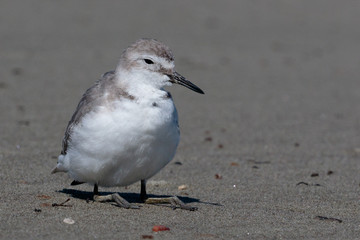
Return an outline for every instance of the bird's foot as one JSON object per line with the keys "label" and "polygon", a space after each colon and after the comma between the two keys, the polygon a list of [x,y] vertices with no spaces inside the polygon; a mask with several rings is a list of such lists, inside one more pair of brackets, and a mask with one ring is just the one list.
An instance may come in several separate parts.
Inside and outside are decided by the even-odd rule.
{"label": "bird's foot", "polygon": [[187,205],[178,198],[179,197],[174,196],[173,197],[161,198],[148,198],[143,202],[146,204],[170,204],[173,209],[179,208],[182,209],[191,211],[195,211],[199,209],[198,208]]}
{"label": "bird's foot", "polygon": [[140,207],[136,205],[131,204],[123,198],[117,193],[113,193],[115,194],[106,195],[102,196],[98,195],[94,195],[93,200],[99,202],[107,202],[109,201],[114,202],[120,207],[128,209],[139,209]]}

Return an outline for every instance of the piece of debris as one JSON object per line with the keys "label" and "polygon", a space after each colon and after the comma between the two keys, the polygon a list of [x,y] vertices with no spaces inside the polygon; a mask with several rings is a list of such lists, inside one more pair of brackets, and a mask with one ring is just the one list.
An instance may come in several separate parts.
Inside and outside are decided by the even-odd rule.
{"label": "piece of debris", "polygon": [[222,176],[218,174],[215,174],[215,179],[222,179]]}
{"label": "piece of debris", "polygon": [[151,235],[142,235],[142,239],[152,239],[155,238]]}
{"label": "piece of debris", "polygon": [[297,142],[295,142],[294,145],[295,147],[299,147],[301,145]]}
{"label": "piece of debris", "polygon": [[296,184],[296,186],[301,185],[314,186],[322,186],[319,184],[310,184],[306,182],[300,182]]}
{"label": "piece of debris", "polygon": [[37,197],[41,199],[51,199],[51,197],[47,195],[38,195]]}
{"label": "piece of debris", "polygon": [[229,165],[234,166],[238,166],[239,164],[235,162],[231,162],[231,164]]}
{"label": "piece of debris", "polygon": [[316,216],[315,219],[327,221],[335,221],[339,223],[340,223],[344,222],[340,219],[329,217],[320,216]]}
{"label": "piece of debris", "polygon": [[313,173],[309,176],[314,177],[318,177],[319,175],[319,173]]}
{"label": "piece of debris", "polygon": [[327,175],[332,175],[334,172],[330,170],[327,172]]}
{"label": "piece of debris", "polygon": [[177,161],[173,163],[176,165],[184,165],[179,161]]}
{"label": "piece of debris", "polygon": [[259,167],[255,165],[251,167],[254,169],[259,169]]}
{"label": "piece of debris", "polygon": [[224,148],[223,144],[218,144],[218,148],[220,149]]}
{"label": "piece of debris", "polygon": [[178,185],[178,190],[186,190],[188,187],[189,186],[184,184],[179,186]]}
{"label": "piece of debris", "polygon": [[171,229],[163,225],[155,225],[152,229],[152,231],[156,232],[163,231],[168,231]]}
{"label": "piece of debris", "polygon": [[207,142],[212,142],[213,138],[212,140],[212,137],[207,137],[203,140]]}
{"label": "piece of debris", "polygon": [[49,203],[41,203],[40,206],[43,207],[48,207],[53,206]]}
{"label": "piece of debris", "polygon": [[71,218],[65,218],[63,221],[64,223],[69,224],[73,224],[76,222]]}
{"label": "piece of debris", "polygon": [[307,185],[308,187],[309,184],[305,182],[300,182],[296,184],[297,186],[303,184],[303,185]]}
{"label": "piece of debris", "polygon": [[34,211],[38,213],[42,211],[43,210],[35,208]]}
{"label": "piece of debris", "polygon": [[65,202],[66,204],[69,200],[70,202],[70,198],[69,198],[63,202],[59,204],[57,203],[53,203],[52,206],[55,207],[72,207],[72,205],[65,205]]}

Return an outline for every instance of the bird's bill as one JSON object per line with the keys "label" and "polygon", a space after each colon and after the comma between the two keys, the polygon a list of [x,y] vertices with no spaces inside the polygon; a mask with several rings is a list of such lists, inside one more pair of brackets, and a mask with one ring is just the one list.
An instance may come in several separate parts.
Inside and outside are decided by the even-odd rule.
{"label": "bird's bill", "polygon": [[174,72],[173,75],[170,76],[170,81],[173,83],[175,83],[186,87],[198,93],[203,94],[205,93],[198,87],[194,84],[189,81],[184,77],[178,73],[176,72]]}

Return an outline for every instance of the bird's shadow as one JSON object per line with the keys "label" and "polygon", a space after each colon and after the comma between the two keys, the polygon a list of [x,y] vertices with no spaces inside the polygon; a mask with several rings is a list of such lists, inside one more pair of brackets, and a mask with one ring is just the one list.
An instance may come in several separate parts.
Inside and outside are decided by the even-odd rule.
{"label": "bird's shadow", "polygon": [[[88,201],[93,199],[93,192],[65,188],[62,190],[56,191],[62,193],[69,195],[74,198],[80,199]],[[140,200],[140,194],[136,193],[121,193],[120,195],[126,200],[131,203],[142,203],[144,202]],[[187,204],[196,202],[197,203],[208,204],[218,206],[224,206],[218,203],[204,202],[196,198],[187,197],[181,196],[177,196],[180,200]],[[160,195],[148,194],[149,199],[150,198],[162,198],[173,197],[170,195]],[[112,194],[115,192],[99,192],[100,195],[107,195]]]}

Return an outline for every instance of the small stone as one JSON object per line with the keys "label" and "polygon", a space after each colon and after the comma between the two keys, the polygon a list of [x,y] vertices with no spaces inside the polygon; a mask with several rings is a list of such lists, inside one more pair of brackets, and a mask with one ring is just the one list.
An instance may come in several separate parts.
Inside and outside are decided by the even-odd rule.
{"label": "small stone", "polygon": [[215,179],[222,179],[222,176],[219,174],[215,174]]}
{"label": "small stone", "polygon": [[75,222],[73,219],[69,218],[65,218],[63,221],[64,223],[69,224],[74,224]]}
{"label": "small stone", "polygon": [[178,190],[186,190],[188,187],[188,185],[184,185],[186,184],[178,186]]}

